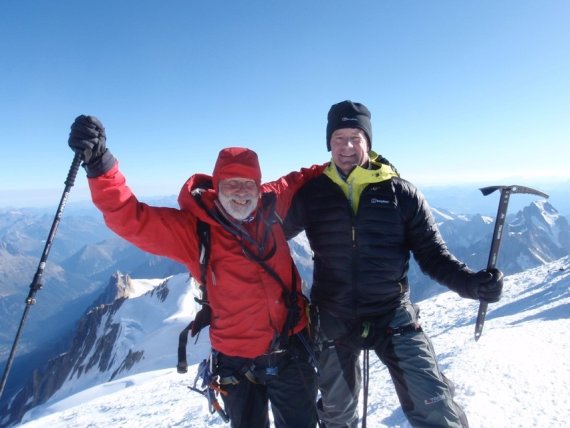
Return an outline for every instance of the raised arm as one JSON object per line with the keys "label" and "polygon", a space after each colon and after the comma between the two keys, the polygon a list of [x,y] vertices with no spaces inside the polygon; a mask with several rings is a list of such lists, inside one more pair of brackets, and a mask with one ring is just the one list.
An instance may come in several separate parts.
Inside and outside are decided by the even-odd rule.
{"label": "raised arm", "polygon": [[139,201],[127,185],[125,178],[119,170],[118,163],[106,146],[106,138],[105,129],[97,118],[90,116],[79,116],[72,125],[68,144],[73,150],[81,155],[86,172],[93,202],[102,213],[107,226],[117,234],[143,250],[158,255],[168,257],[183,264],[188,265],[189,260],[196,260],[198,249],[196,234],[196,220],[190,213],[172,208],[150,206]]}

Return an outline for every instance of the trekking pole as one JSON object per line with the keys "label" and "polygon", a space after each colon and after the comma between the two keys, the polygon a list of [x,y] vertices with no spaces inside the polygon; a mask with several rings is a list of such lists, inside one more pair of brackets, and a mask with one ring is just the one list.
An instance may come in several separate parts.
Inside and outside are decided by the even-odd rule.
{"label": "trekking pole", "polygon": [[361,428],[367,428],[367,408],[368,404],[369,382],[369,348],[363,350],[363,369],[362,367],[363,375],[363,414],[362,419]]}
{"label": "trekking pole", "polygon": [[71,188],[74,184],[77,173],[81,163],[81,154],[75,154],[65,183],[65,187],[43,251],[38,267],[31,284],[29,293],[25,301],[26,305],[7,361],[5,366],[0,385],[0,399],[1,399],[13,361],[16,349],[19,341],[23,326],[27,318],[31,306],[36,303],[35,295],[42,286],[41,282],[47,259],[65,207],[68,199]]}
{"label": "trekking pole", "polygon": [[[495,268],[497,262],[498,254],[503,233],[503,228],[506,216],[509,200],[511,193],[519,193],[532,194],[547,198],[550,196],[537,190],[528,187],[512,185],[510,186],[491,186],[479,189],[485,197],[497,190],[501,191],[499,204],[497,212],[491,246],[489,257],[487,265],[487,270]],[[488,307],[488,302],[480,301],[478,313],[475,328],[475,341],[478,341],[482,333],[484,323]]]}

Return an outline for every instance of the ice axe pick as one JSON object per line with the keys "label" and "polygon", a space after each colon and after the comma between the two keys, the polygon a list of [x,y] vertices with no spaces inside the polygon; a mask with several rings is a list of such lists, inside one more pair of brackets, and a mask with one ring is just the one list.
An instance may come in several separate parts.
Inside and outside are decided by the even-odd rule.
{"label": "ice axe pick", "polygon": [[[487,270],[495,268],[497,262],[498,254],[503,233],[503,228],[505,221],[509,201],[511,193],[520,193],[537,195],[546,198],[550,196],[535,189],[523,186],[512,185],[508,186],[502,186],[500,185],[481,188],[479,189],[485,197],[499,189],[501,193],[495,223],[490,252],[487,266]],[[488,306],[488,302],[480,301],[475,328],[475,340],[477,341],[481,336]]]}

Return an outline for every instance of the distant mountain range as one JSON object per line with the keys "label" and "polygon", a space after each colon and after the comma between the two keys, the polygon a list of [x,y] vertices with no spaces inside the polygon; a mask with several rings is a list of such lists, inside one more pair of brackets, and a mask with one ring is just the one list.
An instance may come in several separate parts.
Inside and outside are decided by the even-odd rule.
{"label": "distant mountain range", "polygon": [[[103,224],[99,215],[94,214],[67,215],[61,223],[46,269],[44,288],[38,292],[36,305],[32,308],[17,353],[17,357],[0,408],[3,414],[10,414],[16,419],[32,406],[44,402],[71,376],[79,378],[96,366],[104,369],[106,379],[114,378],[141,359],[136,350],[112,357],[100,347],[103,342],[112,347],[119,327],[101,321],[119,310],[125,299],[134,294],[129,285],[132,278],[162,279],[185,272],[184,267],[169,260],[144,253],[111,233]],[[23,210],[0,211],[0,316],[3,328],[0,332],[0,351],[5,362],[24,306],[24,300],[37,265],[52,219],[49,215]],[[499,259],[498,266],[507,274],[525,271],[570,254],[570,228],[566,219],[548,201],[538,201],[509,216]],[[450,251],[476,271],[486,266],[494,220],[491,216],[454,213],[448,210],[432,209]],[[307,296],[311,285],[312,269],[311,252],[305,236],[301,235],[290,242],[291,251],[304,280]],[[417,301],[430,297],[447,289],[424,276],[413,262],[410,271],[412,298]],[[152,299],[167,298],[164,293],[172,294],[174,290],[156,287]],[[189,283],[178,285],[177,293],[192,287]],[[178,314],[187,322],[192,313],[190,306],[187,314]],[[136,335],[137,330],[135,321],[128,329]],[[19,392],[7,409],[8,398]],[[103,324],[105,333],[101,336]]]}
{"label": "distant mountain range", "polygon": [[[99,297],[108,285],[113,274],[120,270],[135,277],[163,277],[185,271],[184,267],[169,260],[146,254],[115,235],[104,225],[99,214],[92,210],[90,215],[67,215],[62,219],[45,268],[42,289],[36,294],[37,302],[31,309],[20,340],[14,365],[2,400],[20,387],[30,376],[33,368],[41,366],[48,359],[67,349],[74,326]],[[35,273],[54,217],[34,210],[0,211],[0,316],[2,327],[0,331],[0,361],[2,365],[7,357],[25,306],[25,300]]]}
{"label": "distant mountain range", "polygon": [[[524,178],[511,178],[501,182],[496,182],[476,184],[455,184],[431,186],[421,186],[420,189],[424,194],[432,207],[445,209],[458,214],[477,214],[495,216],[498,204],[498,192],[483,196],[479,189],[491,185],[519,185],[528,186],[544,192],[549,195],[548,201],[555,207],[559,213],[566,217],[570,217],[570,181],[534,182]],[[510,199],[509,206],[509,212],[517,212],[532,202],[537,198],[532,195],[518,194]]]}

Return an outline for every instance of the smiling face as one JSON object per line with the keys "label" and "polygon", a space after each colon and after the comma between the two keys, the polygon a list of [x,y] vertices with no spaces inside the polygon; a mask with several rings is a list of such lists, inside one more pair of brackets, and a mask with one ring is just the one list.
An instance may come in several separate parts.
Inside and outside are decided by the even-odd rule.
{"label": "smiling face", "polygon": [[228,214],[237,220],[243,220],[249,217],[253,212],[257,206],[259,198],[259,190],[255,181],[251,179],[237,177],[219,181],[219,187],[218,198],[222,206]]}
{"label": "smiling face", "polygon": [[368,143],[365,132],[360,129],[356,128],[342,128],[333,132],[331,136],[330,143],[332,158],[337,167],[345,174],[349,174],[352,169],[356,166],[363,166],[369,161],[368,150]]}

